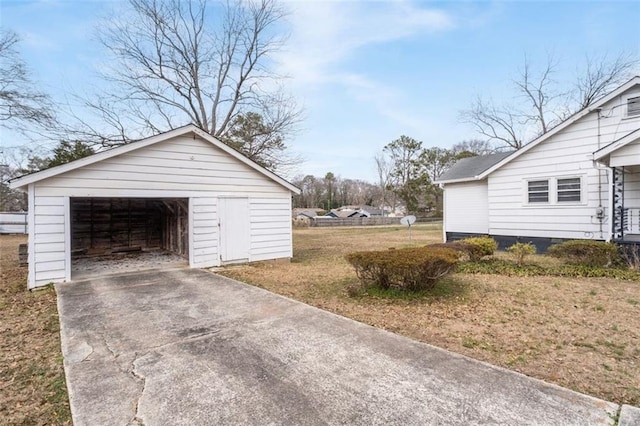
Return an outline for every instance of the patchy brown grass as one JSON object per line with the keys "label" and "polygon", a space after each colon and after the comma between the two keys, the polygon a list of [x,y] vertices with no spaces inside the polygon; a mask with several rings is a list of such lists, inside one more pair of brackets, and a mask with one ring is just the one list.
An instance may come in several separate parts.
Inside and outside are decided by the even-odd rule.
{"label": "patchy brown grass", "polygon": [[2,424],[71,424],[71,420],[60,346],[59,327],[55,290],[50,287],[34,292],[29,292],[26,288],[27,268],[18,266],[18,244],[26,242],[26,236],[0,235],[0,419]]}
{"label": "patchy brown grass", "polygon": [[[373,228],[320,228],[298,229],[294,230],[294,257],[291,263],[263,263],[225,268],[223,274],[330,311],[478,359],[608,400],[635,405],[640,404],[640,283],[598,278],[526,277],[456,274],[440,283],[433,293],[409,297],[372,294],[350,298],[345,287],[358,280],[343,256],[352,251],[409,246],[406,229],[399,227],[378,227]],[[413,230],[413,245],[441,241],[441,230],[434,225],[416,225]],[[557,262],[542,256],[532,256],[529,261],[544,263]],[[500,252],[499,257],[509,256]]]}

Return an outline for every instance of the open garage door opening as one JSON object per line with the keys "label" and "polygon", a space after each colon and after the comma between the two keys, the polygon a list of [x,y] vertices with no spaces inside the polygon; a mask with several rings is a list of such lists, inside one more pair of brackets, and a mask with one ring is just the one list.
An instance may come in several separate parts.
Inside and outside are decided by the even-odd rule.
{"label": "open garage door opening", "polygon": [[189,247],[188,226],[189,216],[188,209],[189,203],[187,198],[70,198],[71,230],[72,280],[102,274],[163,267],[184,266],[188,265]]}

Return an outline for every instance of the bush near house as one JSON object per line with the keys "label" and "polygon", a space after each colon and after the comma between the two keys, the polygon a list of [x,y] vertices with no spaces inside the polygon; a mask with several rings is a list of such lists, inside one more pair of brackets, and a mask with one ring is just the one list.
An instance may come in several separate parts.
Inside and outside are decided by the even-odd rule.
{"label": "bush near house", "polygon": [[471,260],[479,260],[481,257],[493,255],[498,248],[498,244],[493,238],[489,237],[473,237],[461,240],[461,242],[470,246],[474,247],[474,253],[475,257],[471,257]]}
{"label": "bush near house", "polygon": [[452,249],[458,252],[462,261],[477,261],[486,256],[493,255],[498,246],[497,242],[493,238],[487,237],[474,237],[461,240],[444,243],[431,244],[427,247],[436,248],[447,248]]}
{"label": "bush near house", "polygon": [[438,280],[454,271],[458,262],[459,255],[456,250],[445,247],[431,247],[427,246],[383,251],[363,251],[351,253],[345,256],[346,260],[354,267],[357,276],[364,287],[376,287],[383,289],[395,288],[412,291],[419,291],[433,288]]}
{"label": "bush near house", "polygon": [[524,261],[527,256],[532,255],[536,253],[536,247],[531,243],[516,243],[507,248],[508,251],[515,256],[517,265],[523,265]]}
{"label": "bush near house", "polygon": [[569,240],[550,247],[547,253],[551,256],[564,260],[571,263],[593,266],[599,266],[603,267],[615,264],[620,261],[620,256],[618,248],[615,244],[598,241],[586,240]]}
{"label": "bush near house", "polygon": [[623,263],[627,265],[632,271],[640,272],[640,244],[632,244],[620,246],[619,251]]}
{"label": "bush near house", "polygon": [[447,249],[453,250],[457,253],[459,260],[463,262],[468,261],[472,259],[477,259],[481,258],[478,247],[470,245],[459,240],[443,243],[436,243],[425,246],[432,249],[446,248]]}

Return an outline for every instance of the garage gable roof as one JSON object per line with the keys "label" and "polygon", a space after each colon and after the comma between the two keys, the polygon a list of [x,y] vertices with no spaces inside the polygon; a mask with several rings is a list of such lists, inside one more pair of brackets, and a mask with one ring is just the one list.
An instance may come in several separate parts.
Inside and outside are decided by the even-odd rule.
{"label": "garage gable roof", "polygon": [[[479,175],[455,180],[455,182],[461,182],[477,180],[481,180],[485,178],[490,174],[501,167],[524,154],[536,146],[558,133],[585,116],[594,111],[613,99],[636,86],[640,84],[640,76],[635,76],[630,80],[601,98],[589,106],[577,112],[553,128],[532,141],[518,150],[513,152],[505,158],[483,172]],[[446,183],[441,181],[440,183]],[[450,180],[448,183],[452,183]]]}
{"label": "garage gable roof", "polygon": [[301,192],[299,188],[272,172],[251,160],[236,150],[223,143],[211,135],[194,125],[190,124],[166,132],[137,141],[133,142],[64,164],[16,178],[9,181],[11,189],[23,188],[29,184],[43,180],[120,155],[143,148],[177,137],[192,133],[198,136],[248,166],[281,185],[297,195]]}

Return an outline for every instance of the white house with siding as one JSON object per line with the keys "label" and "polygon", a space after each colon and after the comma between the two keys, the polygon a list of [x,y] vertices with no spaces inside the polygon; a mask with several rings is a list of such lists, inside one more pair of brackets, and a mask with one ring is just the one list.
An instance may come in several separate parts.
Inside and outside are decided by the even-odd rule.
{"label": "white house with siding", "polygon": [[190,267],[199,268],[226,264],[292,257],[291,198],[299,189],[193,125],[188,125],[159,135],[125,145],[59,166],[11,180],[10,187],[28,191],[29,209],[28,213],[29,231],[28,249],[29,261],[28,288],[72,279],[71,255],[108,253],[137,249],[160,248],[180,254],[187,259]]}
{"label": "white house with siding", "polygon": [[436,180],[444,190],[444,238],[448,241],[475,235],[491,235],[504,247],[516,241],[533,242],[542,250],[554,243],[569,239],[588,239],[623,242],[640,242],[640,77],[635,77],[582,111],[577,113],[517,151],[461,160]]}

